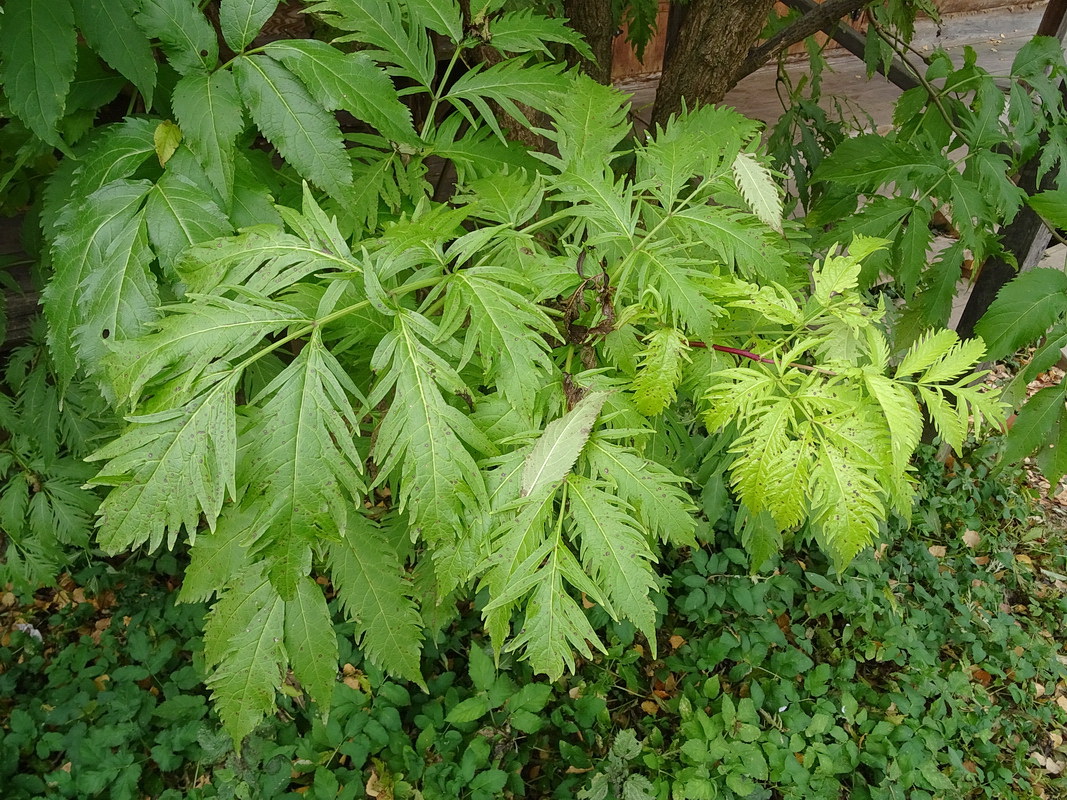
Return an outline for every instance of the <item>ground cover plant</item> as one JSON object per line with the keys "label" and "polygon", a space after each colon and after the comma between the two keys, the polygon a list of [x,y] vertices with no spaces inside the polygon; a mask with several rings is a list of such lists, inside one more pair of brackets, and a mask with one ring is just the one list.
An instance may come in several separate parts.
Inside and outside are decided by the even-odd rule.
{"label": "ground cover plant", "polygon": [[[1047,39],[1027,46],[1012,69],[1009,118],[1026,136],[1008,136],[993,76],[935,55],[922,89],[901,99],[901,125],[887,136],[850,138],[831,124],[789,150],[789,117],[765,149],[760,126],[729,109],[695,105],[642,136],[633,130],[625,97],[562,64],[561,47],[589,57],[581,38],[551,11],[492,4],[477,10],[442,0],[403,4],[322,0],[304,8],[317,36],[265,40],[260,33],[277,3],[146,0],[99,15],[95,4],[15,0],[0,20],[0,55],[14,208],[29,208],[27,239],[43,289],[43,317],[33,341],[10,355],[1,398],[3,581],[22,598],[62,571],[93,576],[105,556],[134,571],[138,554],[175,553],[173,582],[146,577],[165,656],[116,628],[97,631],[112,652],[62,690],[66,712],[9,699],[10,774],[27,773],[20,791],[228,792],[450,796],[582,792],[587,796],[831,796],[847,777],[856,797],[906,786],[932,795],[962,786],[1028,792],[1020,763],[1056,764],[1055,742],[1025,737],[1022,724],[997,723],[957,661],[963,651],[993,681],[973,636],[915,641],[915,627],[979,629],[1031,654],[996,653],[1013,709],[1049,725],[1059,690],[1054,645],[985,612],[998,590],[962,561],[974,602],[939,616],[893,588],[906,583],[926,601],[959,595],[906,528],[923,490],[914,460],[924,429],[957,452],[1004,420],[1009,405],[980,381],[986,343],[939,327],[963,258],[1001,253],[996,229],[1027,201],[1052,220],[1060,213],[1055,189],[1030,197],[1009,180],[1037,152],[1046,179],[1060,160],[1064,110],[1047,85],[1067,70]],[[1006,289],[980,327],[999,357],[1042,335],[1063,316],[1062,287],[1047,269]],[[58,654],[20,625],[3,657],[11,693],[37,697],[93,661],[90,638]],[[1057,394],[1028,402],[1008,436],[1006,463],[1046,444],[1038,461],[1054,483],[1063,473],[1046,437]],[[961,238],[926,267],[929,221],[942,205]],[[878,637],[835,655],[821,634],[864,622]],[[777,688],[746,678],[774,645],[789,651]],[[857,676],[873,689],[841,697],[844,723],[819,698]],[[147,744],[139,756],[109,743],[121,715]],[[871,68],[892,55],[896,31],[872,25]],[[911,726],[924,712],[966,716],[966,731]],[[805,215],[788,216],[776,166],[791,171]],[[922,692],[898,676],[908,647],[927,670]],[[661,728],[610,699],[618,691],[639,697],[643,716],[672,715]],[[1040,704],[1011,690],[1021,673],[1048,687]],[[780,618],[795,596],[811,592],[803,623]],[[1020,326],[1038,280],[1053,291]],[[105,732],[98,746],[73,747],[91,722]],[[1047,368],[1051,344],[1038,351],[1020,380]],[[114,713],[97,708],[92,691],[117,693]],[[1028,742],[1011,755],[995,737]],[[682,679],[719,670],[718,683]],[[55,620],[73,638],[81,621]],[[985,159],[984,146],[1017,148]],[[206,679],[206,706],[192,675]]]}

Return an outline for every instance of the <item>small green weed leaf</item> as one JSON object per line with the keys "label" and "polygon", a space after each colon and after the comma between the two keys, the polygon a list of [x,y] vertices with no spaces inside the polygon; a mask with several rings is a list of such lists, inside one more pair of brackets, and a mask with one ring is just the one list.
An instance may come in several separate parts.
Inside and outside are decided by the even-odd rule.
{"label": "small green weed leaf", "polygon": [[584,398],[569,412],[562,417],[548,424],[527,458],[523,469],[521,496],[528,497],[542,489],[563,480],[570,472],[586,444],[598,416],[609,394],[605,392],[593,392]]}
{"label": "small green weed leaf", "polygon": [[321,587],[309,576],[298,581],[294,598],[284,603],[284,647],[294,674],[317,707],[321,716],[325,717],[329,713],[338,666],[338,643],[333,628],[331,616]]}
{"label": "small green weed leaf", "polygon": [[489,701],[486,695],[481,693],[475,696],[462,701],[450,710],[444,720],[450,724],[461,725],[476,721],[489,712]]}
{"label": "small green weed leaf", "polygon": [[1012,354],[1024,345],[1041,337],[1067,310],[1067,275],[1060,269],[1036,268],[1020,274],[1003,287],[992,304],[976,325],[975,331],[986,343],[989,359],[1000,359]]}
{"label": "small green weed leaf", "polygon": [[238,57],[233,66],[242,99],[259,129],[285,159],[304,177],[324,189],[337,199],[343,199],[345,187],[352,185],[352,171],[337,122],[328,111],[315,101],[295,75],[272,58],[262,55]]}
{"label": "small green weed leaf", "polygon": [[75,72],[77,35],[74,25],[74,16],[69,0],[10,0],[5,3],[3,24],[0,28],[0,79],[11,111],[41,139],[56,147],[64,146],[55,127],[65,112],[65,102]]}
{"label": "small green weed leaf", "polygon": [[272,15],[278,4],[278,0],[221,0],[219,8],[219,21],[222,34],[230,48],[236,53],[242,52],[258,34],[263,25]]}

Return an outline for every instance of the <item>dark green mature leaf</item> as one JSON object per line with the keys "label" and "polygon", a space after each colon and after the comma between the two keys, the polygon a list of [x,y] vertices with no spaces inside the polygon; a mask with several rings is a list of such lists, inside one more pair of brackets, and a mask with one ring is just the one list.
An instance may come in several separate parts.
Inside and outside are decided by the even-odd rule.
{"label": "dark green mature leaf", "polygon": [[434,82],[436,64],[432,41],[419,26],[410,26],[405,23],[402,5],[384,0],[321,0],[310,4],[307,11],[320,15],[331,25],[341,30],[355,32],[351,38],[371,46],[367,52],[381,62],[397,65],[396,72],[415,81],[419,85],[428,89]]}
{"label": "dark green mature leaf", "polygon": [[0,27],[0,80],[11,111],[45,142],[57,147],[63,146],[55,127],[64,113],[67,94],[75,73],[77,36],[74,25],[74,16],[69,0],[8,0],[4,7],[3,23]]}
{"label": "dark green mature leaf", "polygon": [[938,152],[923,150],[914,145],[896,142],[874,133],[844,140],[817,168],[813,176],[815,180],[834,182],[854,187],[859,190],[870,191],[886,184],[910,179],[921,178],[932,180],[947,174],[952,170],[951,164],[945,156]]}
{"label": "dark green mature leaf", "polygon": [[203,167],[208,177],[223,199],[228,200],[233,192],[235,165],[235,140],[244,128],[243,111],[233,75],[229,70],[219,70],[209,74],[196,72],[183,77],[175,86],[171,100],[173,110],[183,133],[183,140]]}
{"label": "dark green mature leaf", "polygon": [[154,138],[156,121],[148,119],[129,118],[120,123],[103,128],[85,155],[77,161],[78,165],[70,196],[88,195],[116,180],[130,177],[152,157],[155,151]]}
{"label": "dark green mature leaf", "polygon": [[1059,228],[1067,228],[1067,189],[1058,189],[1038,193],[1028,198],[1027,202],[1033,210],[1037,212],[1041,217]]}
{"label": "dark green mature leaf", "polygon": [[284,644],[294,675],[318,708],[320,715],[325,717],[329,712],[338,670],[338,644],[331,617],[322,589],[311,577],[305,577],[297,583],[295,597],[285,602],[284,621]]}
{"label": "dark green mature leaf", "polygon": [[236,426],[234,392],[239,374],[233,373],[216,379],[182,407],[130,419],[132,423],[121,436],[88,457],[90,461],[108,461],[91,484],[113,486],[99,508],[98,539],[103,550],[113,553],[147,543],[154,550],[166,539],[172,549],[183,526],[192,541],[203,514],[212,529],[227,493],[236,500],[235,475]]}
{"label": "dark green mature leaf", "polygon": [[285,159],[303,176],[339,199],[343,197],[344,188],[352,184],[352,171],[337,122],[322,106],[313,99],[304,86],[290,71],[273,59],[261,54],[237,58],[233,66],[243,100],[257,126]]}
{"label": "dark green mature leaf", "polygon": [[1067,274],[1060,270],[1047,268],[1038,268],[1020,274],[1002,288],[994,301],[975,327],[975,332],[985,340],[989,359],[1000,359],[1015,352],[1021,347],[1045,334],[1048,328],[1067,311]]}
{"label": "dark green mature leaf", "polygon": [[74,11],[81,33],[90,46],[112,67],[135,85],[144,98],[146,107],[151,108],[156,81],[157,67],[149,41],[142,31],[134,22],[133,15],[139,4],[136,0],[74,0]]}
{"label": "dark green mature leaf", "polygon": [[327,110],[343,110],[370,124],[385,136],[396,141],[415,142],[418,138],[412,124],[410,111],[400,100],[390,77],[364,53],[345,53],[323,42],[315,40],[290,40],[271,43],[264,48],[264,52],[281,62],[299,77],[313,97]]}
{"label": "dark green mature leaf", "polygon": [[[1022,407],[1006,437],[1006,442],[1002,457],[1006,463],[1015,463],[1031,453],[1048,440],[1049,435],[1055,424],[1064,414],[1065,400],[1067,400],[1067,382],[1062,381],[1058,385],[1042,388]],[[1050,443],[1057,447],[1066,446],[1064,442],[1054,441]]]}
{"label": "dark green mature leaf", "polygon": [[230,234],[233,230],[227,217],[206,192],[180,173],[167,171],[151,190],[146,204],[145,213],[150,238],[159,258],[160,265],[166,270],[172,270],[177,259],[190,246]]}
{"label": "dark green mature leaf", "polygon": [[541,490],[563,480],[570,472],[589,439],[594,424],[609,395],[605,392],[594,392],[585,397],[568,413],[548,424],[528,455],[523,469],[521,495],[527,497],[538,494]]}
{"label": "dark green mature leaf", "polygon": [[363,458],[355,446],[361,419],[350,398],[359,392],[332,354],[325,348],[317,329],[294,361],[253,400],[248,414],[249,426],[242,436],[243,448],[239,482],[250,485],[243,502],[256,512],[251,524],[256,536],[255,548],[265,554],[269,564],[268,574],[283,598],[291,599],[303,574],[287,572],[287,563],[272,558],[278,547],[298,546],[308,548],[344,535],[351,507],[360,505],[365,486],[360,476]]}
{"label": "dark green mature leaf", "polygon": [[420,664],[421,644],[421,620],[412,597],[412,587],[395,552],[377,527],[356,511],[352,511],[352,517],[342,540],[329,544],[329,560],[333,582],[344,611],[356,624],[362,650],[372,663],[402,678],[422,684]]}
{"label": "dark green mature leaf", "polygon": [[147,228],[142,211],[136,214],[112,240],[100,263],[88,273],[80,288],[79,304],[83,321],[75,332],[79,357],[92,371],[99,368],[101,359],[108,353],[107,342],[126,340],[142,335],[158,315],[159,295],[155,277],[149,268],[155,256],[149,246]]}
{"label": "dark green mature leaf", "polygon": [[259,570],[252,569],[224,593],[208,615],[205,627],[205,660],[207,668],[214,670],[207,681],[224,727],[238,745],[274,707],[276,690],[281,684],[286,657],[284,644],[286,605]]}
{"label": "dark green mature leaf", "polygon": [[195,0],[141,0],[139,13],[135,17],[137,23],[149,36],[159,39],[172,67],[183,75],[193,72],[214,69],[218,60],[218,43],[214,29],[200,10]]}
{"label": "dark green mature leaf", "polygon": [[406,4],[414,22],[447,37],[455,44],[459,44],[464,37],[463,24],[463,17],[459,3],[454,0],[409,0]]}
{"label": "dark green mature leaf", "polygon": [[278,0],[221,0],[219,8],[219,18],[220,28],[227,43],[234,52],[241,53],[258,34],[263,25],[272,15],[278,4]]}
{"label": "dark green mature leaf", "polygon": [[147,182],[115,181],[89,195],[81,204],[69,206],[56,225],[63,232],[54,240],[52,253],[55,274],[44,293],[44,312],[49,324],[49,343],[56,371],[64,387],[72,379],[78,366],[77,350],[74,343],[74,330],[83,320],[82,310],[72,299],[79,296],[80,287],[93,271],[101,267],[105,256],[115,239],[134,219],[150,186]]}
{"label": "dark green mature leaf", "polygon": [[224,588],[246,571],[249,565],[249,559],[247,543],[249,536],[249,517],[239,512],[234,505],[224,509],[216,524],[215,530],[199,532],[193,545],[189,548],[190,562],[185,571],[179,597],[180,602],[202,602],[210,600],[216,593],[221,594]]}

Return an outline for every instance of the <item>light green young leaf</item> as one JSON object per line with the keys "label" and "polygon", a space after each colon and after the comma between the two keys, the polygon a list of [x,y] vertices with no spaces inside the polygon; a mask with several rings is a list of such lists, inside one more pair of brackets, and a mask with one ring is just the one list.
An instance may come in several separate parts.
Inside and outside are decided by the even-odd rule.
{"label": "light green young leaf", "polygon": [[976,325],[975,332],[987,343],[989,359],[1000,359],[1013,353],[1026,344],[1040,338],[1067,310],[1067,275],[1060,269],[1036,268],[1019,274],[1001,289],[992,304]]}
{"label": "light green young leaf", "polygon": [[149,193],[145,213],[149,236],[159,257],[160,265],[166,270],[171,270],[178,256],[190,246],[233,233],[232,228],[227,217],[206,192],[184,176],[176,172],[166,171]]}
{"label": "light green young leaf", "polygon": [[218,62],[218,42],[214,30],[194,0],[141,0],[135,21],[147,35],[160,40],[170,65],[182,75],[198,71],[212,70]]}
{"label": "light green young leaf", "polygon": [[254,121],[264,135],[278,150],[282,157],[302,175],[338,199],[343,198],[345,188],[352,184],[352,171],[336,119],[313,98],[304,86],[289,70],[267,55],[253,55],[236,58],[233,65],[242,99]]}
{"label": "light green young leaf", "polygon": [[343,539],[329,545],[329,558],[332,580],[346,615],[356,623],[361,648],[371,662],[394,675],[422,684],[420,664],[422,623],[412,597],[412,587],[404,575],[403,566],[379,529],[354,510]]}
{"label": "light green young leaf", "polygon": [[657,560],[649,548],[646,536],[617,498],[613,498],[587,479],[573,475],[568,478],[569,486],[568,497],[570,510],[581,545],[581,556],[584,567],[601,587],[614,608],[615,615],[628,619],[645,635],[655,659],[656,649],[655,607],[649,595],[658,588],[651,564]]}
{"label": "light green young leaf", "polygon": [[0,35],[0,83],[11,112],[26,124],[39,138],[56,147],[62,147],[63,143],[56,130],[56,125],[64,114],[67,95],[75,72],[77,35],[74,25],[74,17],[69,0],[6,0]]}
{"label": "light green young leaf", "polygon": [[142,211],[137,213],[113,239],[99,264],[87,274],[80,288],[79,303],[83,318],[75,332],[80,360],[94,370],[109,350],[106,343],[134,338],[146,333],[150,325],[158,316],[159,295],[156,280],[150,269],[154,256],[149,246],[147,230]]}
{"label": "light green young leaf", "polygon": [[136,216],[150,185],[146,182],[115,181],[86,197],[83,202],[72,205],[59,218],[58,227],[61,231],[52,244],[53,277],[44,293],[43,303],[45,316],[49,324],[49,343],[56,371],[64,387],[73,378],[78,365],[74,336],[75,329],[83,320],[82,310],[72,299],[79,296],[80,288],[93,271],[101,268],[105,255],[118,235],[122,233]]}
{"label": "light green young leaf", "polygon": [[165,536],[172,549],[183,526],[192,541],[203,514],[212,530],[227,493],[236,500],[235,473],[236,427],[234,396],[238,375],[230,373],[209,386],[182,407],[131,419],[131,425],[117,438],[86,459],[107,462],[90,484],[113,486],[99,508],[98,539],[102,548],[111,553],[134,548],[148,541],[150,550],[158,548]]}
{"label": "light green young leaf", "polygon": [[284,599],[290,600],[305,572],[287,572],[285,561],[272,562],[271,555],[280,544],[283,552],[297,544],[312,548],[323,540],[334,540],[344,535],[350,508],[360,504],[365,487],[360,476],[363,458],[354,445],[361,419],[350,398],[359,392],[334,356],[323,346],[320,331],[316,330],[290,365],[250,403],[249,426],[242,436],[242,463],[239,471],[240,483],[249,485],[243,501],[247,509],[256,512],[251,525],[256,537],[255,548],[265,554],[269,561],[268,574]]}
{"label": "light green young leaf", "polygon": [[959,337],[954,331],[948,330],[932,331],[923,336],[912,346],[898,365],[894,375],[898,380],[912,374],[925,371],[952,350],[959,341]]}
{"label": "light green young leaf", "polygon": [[144,98],[146,107],[151,108],[156,79],[157,67],[150,44],[146,36],[134,22],[133,14],[139,4],[136,0],[74,0],[74,10],[79,29],[88,44],[113,68],[133,83]]}
{"label": "light green young leaf", "polygon": [[547,383],[552,370],[548,342],[556,339],[558,334],[550,319],[523,295],[509,287],[514,286],[531,293],[532,287],[519,272],[499,267],[475,267],[456,271],[447,281],[444,310],[440,324],[442,339],[449,337],[466,324],[460,368],[477,353],[480,357],[485,385],[495,385],[516,408],[528,414],[532,412],[536,393]]}
{"label": "light green young leaf", "polygon": [[675,213],[668,226],[684,239],[687,234],[694,236],[705,244],[708,248],[725,266],[736,268],[740,274],[748,278],[757,277],[781,283],[786,283],[787,266],[781,241],[778,237],[773,237],[756,222],[742,212],[722,206],[701,205],[683,209]]}
{"label": "light green young leaf", "polygon": [[985,343],[980,337],[962,341],[958,341],[934,363],[928,367],[919,379],[920,383],[940,383],[955,379],[973,368],[985,356]]}
{"label": "light green young leaf", "polygon": [[937,386],[931,388],[919,383],[918,388],[920,397],[925,405],[930,418],[943,441],[957,451],[962,449],[967,427],[967,421],[946,399],[943,391]]}
{"label": "light green young leaf", "polygon": [[285,604],[258,570],[253,569],[224,593],[209,614],[205,626],[205,665],[213,671],[207,681],[213,701],[225,728],[237,745],[253,730],[266,715],[274,710],[276,690],[281,684],[286,658],[283,642],[285,634]]}
{"label": "light green young leaf", "polygon": [[911,458],[921,439],[922,429],[922,416],[914,395],[903,385],[882,375],[867,373],[864,377],[868,389],[877,401],[885,417],[890,435],[894,472],[901,474],[906,470]]}
{"label": "light green young leaf", "polygon": [[655,416],[674,402],[678,385],[681,381],[684,364],[689,361],[688,341],[677,328],[659,328],[645,337],[646,344],[640,355],[640,363],[634,383],[634,401],[638,411],[647,416]]}
{"label": "light green young leaf", "polygon": [[814,289],[813,298],[825,307],[830,305],[833,297],[857,288],[860,271],[859,259],[850,255],[838,256],[828,255],[816,268],[813,275]]}
{"label": "light green young leaf", "polygon": [[616,154],[616,148],[631,131],[627,105],[622,94],[613,88],[598,83],[587,75],[576,76],[567,91],[556,96],[550,112],[555,129],[543,132],[545,136],[557,144],[558,157],[538,153],[538,157],[562,171],[568,169],[578,174],[598,174],[608,166]]}
{"label": "light green young leaf", "polygon": [[219,8],[219,18],[220,28],[227,43],[235,53],[241,53],[256,37],[264,24],[270,18],[278,4],[278,0],[221,0]]}
{"label": "light green young leaf", "polygon": [[780,233],[782,232],[783,206],[781,193],[769,169],[750,153],[739,153],[733,162],[732,171],[738,188],[754,214],[767,225]]}
{"label": "light green young leaf", "polygon": [[810,519],[820,544],[833,558],[840,570],[849,563],[859,551],[871,544],[878,531],[878,523],[885,513],[879,485],[872,477],[862,470],[835,445],[823,443],[812,473]]}
{"label": "light green young leaf", "polygon": [[203,167],[209,179],[225,201],[233,194],[235,166],[235,140],[244,128],[244,118],[235,80],[230,70],[218,70],[210,74],[195,72],[185,76],[175,86],[171,100],[172,108],[184,135],[184,141]]}
{"label": "light green young leaf", "polygon": [[225,507],[218,520],[214,531],[201,531],[197,536],[194,544],[189,548],[190,562],[184,574],[179,595],[179,602],[205,602],[231,584],[248,569],[250,562],[247,545],[251,520],[248,514],[240,512],[236,506]]}
{"label": "light green young leaf", "polygon": [[371,125],[389,139],[412,143],[419,140],[412,124],[410,111],[400,100],[390,77],[364,53],[345,53],[324,42],[307,39],[272,42],[264,48],[264,52],[281,62],[299,77],[313,97],[328,110],[344,110]]}
{"label": "light green young leaf", "polygon": [[298,582],[294,598],[284,602],[284,648],[295,676],[317,707],[320,715],[325,718],[329,713],[338,667],[338,644],[331,617],[322,589],[309,575]]}
{"label": "light green young leaf", "polygon": [[568,413],[548,424],[526,459],[522,476],[521,496],[526,497],[533,495],[543,488],[559,482],[569,474],[588,440],[594,424],[609,394],[605,392],[593,392],[586,396]]}

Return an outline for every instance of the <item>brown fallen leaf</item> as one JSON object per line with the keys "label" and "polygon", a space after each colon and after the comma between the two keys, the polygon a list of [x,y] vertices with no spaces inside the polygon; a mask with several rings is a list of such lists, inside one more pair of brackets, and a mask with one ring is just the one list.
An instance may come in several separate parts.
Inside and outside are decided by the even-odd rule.
{"label": "brown fallen leaf", "polygon": [[669,638],[669,642],[672,650],[676,650],[686,643],[686,639],[678,634],[674,634]]}
{"label": "brown fallen leaf", "polygon": [[973,549],[973,548],[977,547],[981,540],[981,536],[977,531],[971,530],[966,530],[961,538],[966,546]]}
{"label": "brown fallen leaf", "polygon": [[945,546],[941,545],[934,545],[927,547],[930,554],[936,558],[941,558],[946,556],[947,551]]}
{"label": "brown fallen leaf", "polygon": [[651,700],[645,700],[640,705],[643,711],[650,716],[655,716],[659,711],[659,705],[655,702]]}

